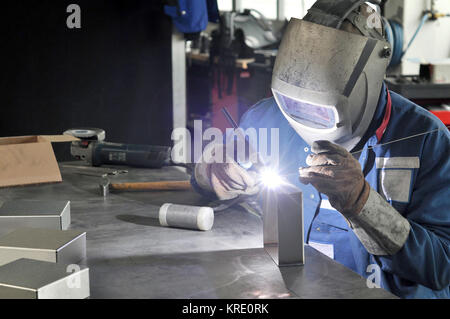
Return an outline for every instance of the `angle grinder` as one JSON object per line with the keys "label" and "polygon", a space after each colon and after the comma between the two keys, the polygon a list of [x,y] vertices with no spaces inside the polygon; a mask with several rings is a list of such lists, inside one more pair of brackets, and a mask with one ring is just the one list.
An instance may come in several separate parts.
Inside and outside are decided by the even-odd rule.
{"label": "angle grinder", "polygon": [[71,147],[71,155],[78,159],[86,162],[93,166],[100,166],[105,164],[116,165],[125,165],[134,167],[151,168],[159,168],[170,165],[185,166],[173,163],[171,159],[171,147],[165,146],[127,144],[105,142],[106,133],[104,130],[96,128],[76,128],[67,130],[63,134],[76,137],[80,140],[72,142]]}

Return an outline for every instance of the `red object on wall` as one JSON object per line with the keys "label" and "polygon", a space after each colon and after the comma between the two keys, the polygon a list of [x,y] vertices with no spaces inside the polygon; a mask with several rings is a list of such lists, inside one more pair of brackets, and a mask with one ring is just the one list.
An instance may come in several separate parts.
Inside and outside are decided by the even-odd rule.
{"label": "red object on wall", "polygon": [[438,117],[446,126],[450,126],[450,111],[429,111]]}

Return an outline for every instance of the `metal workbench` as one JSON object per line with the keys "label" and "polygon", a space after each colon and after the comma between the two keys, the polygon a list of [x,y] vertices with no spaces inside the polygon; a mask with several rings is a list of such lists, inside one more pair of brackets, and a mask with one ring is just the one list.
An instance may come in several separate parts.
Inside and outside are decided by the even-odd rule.
{"label": "metal workbench", "polygon": [[[262,221],[257,217],[238,209],[232,209],[216,215],[214,226],[210,232],[204,232],[161,227],[158,220],[153,218],[162,204],[166,202],[196,205],[201,205],[208,202],[193,192],[132,192],[112,193],[105,199],[99,195],[99,178],[77,174],[73,168],[61,167],[63,183],[0,189],[0,202],[17,199],[48,199],[71,200],[72,228],[87,231],[87,259],[83,262],[90,267],[91,298],[396,298],[383,289],[369,289],[364,278],[309,247],[306,247],[306,262],[305,266],[278,268],[263,249],[262,232]],[[128,174],[113,178],[117,181],[187,180],[187,175],[173,166],[162,169],[130,169]]]}

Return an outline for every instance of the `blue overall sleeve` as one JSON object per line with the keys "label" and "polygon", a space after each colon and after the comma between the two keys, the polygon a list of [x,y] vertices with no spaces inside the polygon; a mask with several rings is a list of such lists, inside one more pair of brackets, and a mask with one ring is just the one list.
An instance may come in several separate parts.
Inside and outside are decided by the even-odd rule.
{"label": "blue overall sleeve", "polygon": [[379,258],[383,270],[435,290],[442,290],[448,288],[450,284],[450,132],[442,125],[442,130],[428,135],[424,140],[420,163],[420,168],[414,186],[410,203],[406,211],[406,216],[411,226],[409,235],[403,247],[395,254],[391,256],[383,256]]}

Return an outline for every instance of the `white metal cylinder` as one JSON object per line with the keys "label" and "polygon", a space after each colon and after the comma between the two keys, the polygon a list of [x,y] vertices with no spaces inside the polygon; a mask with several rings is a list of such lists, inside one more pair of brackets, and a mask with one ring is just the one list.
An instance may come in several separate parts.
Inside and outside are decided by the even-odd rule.
{"label": "white metal cylinder", "polygon": [[210,207],[203,207],[182,205],[178,205],[169,203],[165,203],[160,207],[159,212],[159,220],[161,225],[164,226],[177,227],[190,229],[206,231],[210,230],[212,228],[214,220],[214,210]]}

